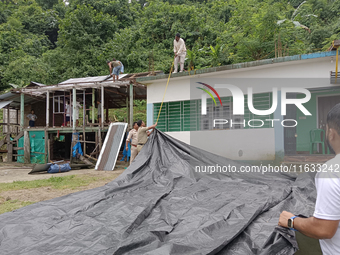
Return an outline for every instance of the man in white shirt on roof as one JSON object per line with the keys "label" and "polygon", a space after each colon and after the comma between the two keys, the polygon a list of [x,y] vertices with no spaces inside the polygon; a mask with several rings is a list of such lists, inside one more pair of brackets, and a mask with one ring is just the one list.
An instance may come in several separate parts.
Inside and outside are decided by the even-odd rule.
{"label": "man in white shirt on roof", "polygon": [[315,178],[315,183],[317,191],[317,196],[314,214],[313,217],[305,218],[298,217],[289,212],[283,211],[280,216],[279,221],[279,225],[299,231],[305,235],[319,240],[322,251],[324,255],[331,255],[340,254],[340,179],[340,104],[336,104],[329,112],[327,116],[326,135],[327,144],[335,151],[336,156],[324,164],[318,171]]}
{"label": "man in white shirt on roof", "polygon": [[181,38],[179,33],[177,33],[175,37],[174,44],[174,52],[175,56],[174,65],[174,72],[172,73],[177,73],[178,67],[178,61],[180,64],[180,72],[183,72],[184,68],[184,64],[186,55],[186,48],[184,40]]}

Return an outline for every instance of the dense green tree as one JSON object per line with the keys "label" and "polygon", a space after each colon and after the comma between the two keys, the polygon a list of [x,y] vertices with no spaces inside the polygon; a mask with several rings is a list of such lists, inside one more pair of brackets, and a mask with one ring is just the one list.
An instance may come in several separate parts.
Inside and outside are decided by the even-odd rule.
{"label": "dense green tree", "polygon": [[42,8],[47,10],[48,9],[52,9],[53,7],[59,3],[60,3],[60,0],[36,0],[36,1]]}
{"label": "dense green tree", "polygon": [[17,0],[13,1],[0,1],[0,90],[8,87],[9,82],[23,86],[34,80],[41,83],[54,84],[72,77],[94,76],[108,74],[107,60],[115,57],[124,63],[126,72],[143,72],[149,69],[149,62],[154,62],[154,69],[169,72],[173,61],[173,44],[174,36],[178,31],[186,42],[188,51],[186,69],[195,67],[195,69],[274,57],[275,45],[281,44],[287,50],[285,54],[293,55],[325,50],[334,39],[338,39],[340,35],[340,1],[318,0],[282,0],[237,0],[231,1],[217,0],[75,0]]}

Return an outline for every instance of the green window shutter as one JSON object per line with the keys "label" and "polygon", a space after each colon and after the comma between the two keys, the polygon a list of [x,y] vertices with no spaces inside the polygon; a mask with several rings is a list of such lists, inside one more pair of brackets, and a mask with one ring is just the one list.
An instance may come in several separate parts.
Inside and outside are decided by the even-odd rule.
{"label": "green window shutter", "polygon": [[182,106],[181,102],[169,102],[167,106],[168,106],[168,131],[171,132],[176,132],[181,131],[181,123],[182,113],[181,115],[182,110]]}
{"label": "green window shutter", "polygon": [[[186,101],[168,102],[163,104],[157,127],[160,130],[164,132],[172,132],[189,131],[193,131],[200,130],[201,108],[201,100],[190,100]],[[158,115],[161,103],[154,103],[153,118],[155,124]]]}
{"label": "green window shutter", "polygon": [[197,106],[198,100],[192,100],[190,101],[183,101],[182,104],[182,130],[180,131],[194,131],[198,130],[198,127],[199,123],[198,123],[200,111],[198,113],[197,108]]}
{"label": "green window shutter", "polygon": [[[272,104],[272,93],[261,93],[259,94],[253,94],[253,105],[255,109],[260,110],[267,110],[271,108]],[[256,115],[250,112],[247,102],[248,98],[248,95],[245,95],[245,113],[244,117],[246,121],[246,127],[244,128],[256,128],[254,127],[249,127],[247,122],[251,119],[257,119],[261,120],[265,123],[264,124],[261,128],[269,128],[271,127],[271,123],[270,121],[266,121],[266,119],[271,119],[273,118],[273,114],[267,115]],[[252,122],[251,125],[260,125],[261,123],[257,121],[258,122]]]}
{"label": "green window shutter", "polygon": [[[167,110],[168,106],[168,103],[163,103],[162,109],[159,118],[157,128],[158,129],[163,132],[167,132],[168,130],[168,120],[167,116],[168,116]],[[156,123],[159,112],[159,111],[161,104],[162,103],[154,103],[154,108],[153,113],[154,123]]]}

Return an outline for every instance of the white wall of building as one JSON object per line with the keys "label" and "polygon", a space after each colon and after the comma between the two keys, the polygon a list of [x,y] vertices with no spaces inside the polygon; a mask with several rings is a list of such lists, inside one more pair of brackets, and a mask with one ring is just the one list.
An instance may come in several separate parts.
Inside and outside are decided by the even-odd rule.
{"label": "white wall of building", "polygon": [[[227,130],[194,131],[178,132],[166,132],[170,135],[175,138],[191,145],[221,156],[236,160],[275,160],[275,149],[274,128],[263,128],[261,129],[249,129]],[[264,141],[263,137],[267,137]]]}
{"label": "white wall of building", "polygon": [[[330,84],[330,71],[335,71],[335,56],[284,62],[246,68],[235,69],[204,74],[173,78],[171,78],[165,97],[164,102],[179,101],[201,98],[199,93],[194,95],[190,91],[190,82],[201,81],[204,79],[219,79],[249,78],[249,83],[243,81],[239,83],[235,80],[232,81],[247,95],[247,87],[253,87],[253,93],[271,92],[274,85],[279,91],[281,87],[315,88],[335,86]],[[275,148],[275,138],[283,136],[283,129],[275,133],[275,128],[263,128],[259,129],[220,130],[181,132],[166,132],[171,136],[184,142],[219,155],[236,160],[274,160],[276,151],[282,150],[283,145],[282,143],[279,149]],[[162,100],[167,81],[167,79],[144,82],[147,84],[147,100],[149,112],[153,109],[152,104],[161,102]],[[230,91],[226,89],[217,91],[221,97],[231,96]],[[148,122],[153,121],[153,116],[148,116]],[[242,156],[238,156],[240,151],[242,151]]]}

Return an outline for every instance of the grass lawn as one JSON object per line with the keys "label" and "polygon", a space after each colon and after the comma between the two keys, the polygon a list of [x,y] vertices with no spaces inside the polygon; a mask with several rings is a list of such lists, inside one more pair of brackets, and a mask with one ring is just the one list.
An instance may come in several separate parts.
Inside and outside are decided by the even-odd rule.
{"label": "grass lawn", "polygon": [[77,188],[81,186],[85,186],[92,182],[99,181],[97,180],[103,179],[98,176],[94,177],[89,176],[71,175],[70,176],[56,177],[52,177],[48,179],[28,181],[16,181],[12,183],[0,183],[0,191],[19,190],[24,189],[28,189],[44,187],[51,187],[55,189],[64,189],[68,188],[72,189]]}
{"label": "grass lawn", "polygon": [[52,177],[47,179],[28,181],[16,181],[12,183],[0,183],[0,214],[18,209],[31,204],[76,192],[102,186],[116,178],[120,174],[102,175],[81,174],[83,175],[73,175],[58,177]]}
{"label": "grass lawn", "polygon": [[6,200],[1,197],[0,198],[0,214],[7,212],[9,212],[20,208],[31,204],[35,202],[24,201],[12,200],[2,202],[2,200]]}

